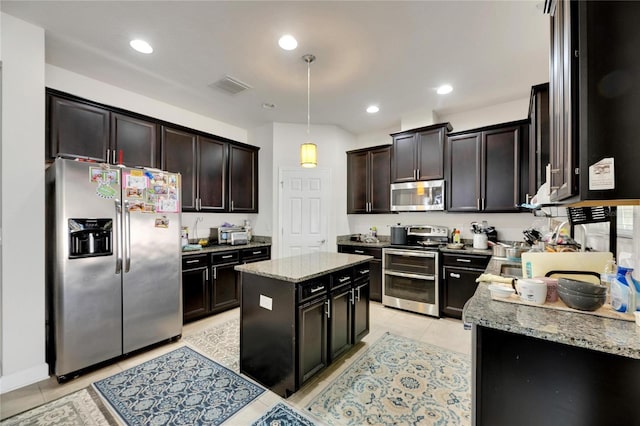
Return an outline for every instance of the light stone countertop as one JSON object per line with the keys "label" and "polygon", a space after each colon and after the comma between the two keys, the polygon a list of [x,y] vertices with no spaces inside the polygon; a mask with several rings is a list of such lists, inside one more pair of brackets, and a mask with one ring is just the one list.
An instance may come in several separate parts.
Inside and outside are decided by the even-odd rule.
{"label": "light stone countertop", "polygon": [[[604,352],[636,359],[640,359],[640,328],[633,322],[606,318],[579,312],[570,312],[491,300],[488,283],[480,283],[474,295],[465,306],[463,313],[463,320],[468,323],[564,344]],[[499,275],[500,265],[504,260],[492,258],[484,272]]]}
{"label": "light stone countertop", "polygon": [[240,250],[250,248],[255,248],[266,247],[271,246],[271,243],[255,242],[251,242],[243,245],[234,245],[226,244],[214,245],[207,247],[203,247],[202,249],[198,250],[182,251],[182,256],[196,255],[199,254],[218,252],[237,250]]}
{"label": "light stone countertop", "polygon": [[371,256],[337,253],[320,252],[311,254],[276,259],[235,266],[236,271],[267,277],[294,283],[305,281],[320,276],[345,268],[369,261],[374,258]]}

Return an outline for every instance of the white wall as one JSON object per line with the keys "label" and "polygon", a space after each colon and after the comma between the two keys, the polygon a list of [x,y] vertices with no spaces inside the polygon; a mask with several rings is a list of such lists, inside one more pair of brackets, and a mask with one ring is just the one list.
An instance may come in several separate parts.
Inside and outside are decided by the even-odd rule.
{"label": "white wall", "polygon": [[246,129],[241,128],[159,101],[61,68],[46,64],[46,86],[100,103],[124,109],[183,126],[241,142],[247,142],[247,133]]}
{"label": "white wall", "polygon": [[[329,251],[336,251],[336,236],[348,233],[349,227],[346,216],[346,157],[345,152],[353,146],[355,137],[337,126],[329,125],[312,125],[309,138],[316,143],[318,150],[318,167],[330,169],[332,183],[331,216],[329,220]],[[287,167],[299,167],[299,147],[302,142],[308,140],[306,132],[306,125],[279,123],[274,123],[273,134],[273,219],[274,226],[272,254],[276,255],[279,251],[279,232],[275,227],[278,222],[279,187],[278,182],[280,168]]]}
{"label": "white wall", "polygon": [[453,132],[457,132],[490,125],[525,119],[528,117],[529,97],[479,108],[455,112],[437,112],[438,122],[450,122],[453,128]]}
{"label": "white wall", "polygon": [[44,30],[2,13],[1,41],[2,63],[2,141],[1,171],[3,186],[1,191],[2,205],[2,329],[0,394],[49,377],[45,357],[44,214],[44,144],[45,122],[44,95],[44,57],[45,51]]}

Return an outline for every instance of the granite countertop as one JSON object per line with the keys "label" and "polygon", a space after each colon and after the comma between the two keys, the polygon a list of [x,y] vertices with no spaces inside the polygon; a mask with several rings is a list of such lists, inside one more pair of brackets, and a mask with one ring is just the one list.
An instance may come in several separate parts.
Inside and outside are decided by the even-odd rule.
{"label": "granite countertop", "polygon": [[271,243],[261,242],[251,242],[244,245],[235,245],[223,244],[204,247],[200,250],[183,251],[182,254],[184,256],[201,254],[206,253],[218,252],[234,250],[240,250],[248,248],[253,248],[266,247],[271,246]]}
{"label": "granite countertop", "polygon": [[[640,328],[633,322],[606,318],[579,312],[570,312],[491,300],[488,283],[480,283],[474,295],[465,306],[463,313],[463,320],[468,323],[564,344],[604,352],[636,359],[640,359]],[[499,258],[492,258],[484,272],[499,275],[500,265],[504,263],[512,263]]]}
{"label": "granite countertop", "polygon": [[246,273],[258,275],[294,283],[300,282],[330,273],[344,268],[366,262],[374,258],[371,256],[337,253],[321,252],[311,254],[276,259],[242,265],[235,266],[235,270]]}

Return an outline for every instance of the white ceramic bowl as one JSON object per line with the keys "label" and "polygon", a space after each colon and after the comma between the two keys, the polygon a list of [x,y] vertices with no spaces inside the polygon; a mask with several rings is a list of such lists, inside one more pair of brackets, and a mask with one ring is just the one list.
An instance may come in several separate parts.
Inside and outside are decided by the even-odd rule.
{"label": "white ceramic bowl", "polygon": [[512,294],[515,292],[513,288],[498,284],[491,284],[487,287],[490,291],[492,299],[499,298],[507,298]]}

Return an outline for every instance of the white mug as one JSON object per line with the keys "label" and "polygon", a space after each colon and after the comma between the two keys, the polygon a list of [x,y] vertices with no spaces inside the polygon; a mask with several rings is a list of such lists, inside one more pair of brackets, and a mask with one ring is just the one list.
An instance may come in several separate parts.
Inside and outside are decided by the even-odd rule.
{"label": "white mug", "polygon": [[473,248],[478,249],[487,249],[488,247],[488,238],[486,234],[484,233],[477,233],[473,235]]}
{"label": "white mug", "polygon": [[522,301],[537,304],[544,304],[546,300],[547,286],[545,282],[541,280],[531,279],[519,279],[516,283],[516,289]]}

